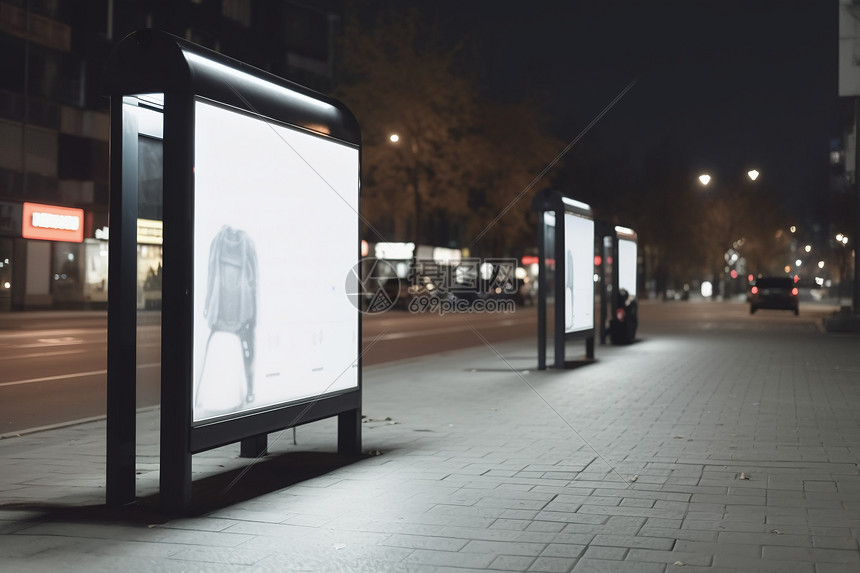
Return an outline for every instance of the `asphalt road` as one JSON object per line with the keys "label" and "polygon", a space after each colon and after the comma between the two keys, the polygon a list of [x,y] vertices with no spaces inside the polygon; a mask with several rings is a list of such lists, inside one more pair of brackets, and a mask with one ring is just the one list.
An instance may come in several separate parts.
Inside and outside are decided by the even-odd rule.
{"label": "asphalt road", "polygon": [[[105,313],[14,313],[0,316],[0,435],[101,416],[105,413],[107,334]],[[363,366],[369,366],[434,353],[522,338],[536,338],[536,309],[518,307],[514,313],[441,314],[429,312],[415,314],[404,311],[392,311],[378,315],[365,315],[363,322]],[[646,302],[641,305],[640,338],[647,338],[649,333],[672,332],[693,325],[697,328],[719,329],[729,334],[736,329],[756,329],[764,335],[788,328],[819,328],[823,317],[834,310],[834,306],[810,304],[802,305],[800,317],[788,312],[763,310],[750,317],[747,305],[734,303],[668,303]],[[160,348],[160,326],[158,313],[142,314],[138,337],[138,408],[159,404]]]}

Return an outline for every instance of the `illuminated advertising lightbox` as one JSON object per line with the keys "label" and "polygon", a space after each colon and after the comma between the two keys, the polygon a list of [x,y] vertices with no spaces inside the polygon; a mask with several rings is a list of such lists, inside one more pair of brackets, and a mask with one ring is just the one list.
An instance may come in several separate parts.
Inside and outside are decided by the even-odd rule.
{"label": "illuminated advertising lightbox", "polygon": [[84,227],[84,213],[83,209],[70,208],[25,202],[23,206],[22,225],[22,237],[28,239],[34,239],[69,242],[75,242],[79,243],[83,241]]}
{"label": "illuminated advertising lightbox", "polygon": [[194,254],[193,419],[195,423],[358,388],[358,314],[346,292],[358,292],[357,277],[350,271],[357,262],[358,238],[359,153],[358,148],[198,100],[195,104],[196,124],[195,131]]}
{"label": "illuminated advertising lightbox", "polygon": [[617,263],[619,282],[619,288],[627,291],[632,297],[636,297],[637,277],[637,242],[626,239],[618,239],[618,246]]}
{"label": "illuminated advertising lightbox", "polygon": [[568,212],[564,213],[564,239],[565,259],[563,264],[565,280],[564,304],[565,312],[565,333],[578,332],[594,329],[594,220]]}

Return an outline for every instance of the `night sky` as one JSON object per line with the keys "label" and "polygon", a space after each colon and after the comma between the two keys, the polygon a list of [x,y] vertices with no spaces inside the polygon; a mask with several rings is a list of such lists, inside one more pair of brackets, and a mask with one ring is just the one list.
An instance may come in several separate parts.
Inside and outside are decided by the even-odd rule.
{"label": "night sky", "polygon": [[794,214],[804,211],[829,192],[829,143],[842,135],[837,80],[838,10],[835,0],[701,0],[653,1],[615,0],[513,3],[484,0],[434,2],[429,15],[444,33],[465,39],[467,48],[482,55],[481,69],[475,70],[487,94],[512,101],[527,95],[540,101],[554,134],[569,142],[632,81],[637,83],[580,142],[638,166],[661,145],[683,150],[694,169],[709,170],[718,183],[755,166]]}

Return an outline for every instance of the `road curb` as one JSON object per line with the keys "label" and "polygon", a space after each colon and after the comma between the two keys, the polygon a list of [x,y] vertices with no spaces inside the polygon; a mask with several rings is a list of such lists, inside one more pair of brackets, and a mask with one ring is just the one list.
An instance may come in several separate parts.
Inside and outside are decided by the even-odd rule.
{"label": "road curb", "polygon": [[[106,420],[107,415],[99,415],[91,417],[68,421],[10,432],[4,434],[0,434],[0,440],[11,439],[18,437],[23,437],[31,434],[74,426],[92,422],[101,421]],[[160,409],[160,405],[136,409],[136,413],[141,414],[151,412]]]}

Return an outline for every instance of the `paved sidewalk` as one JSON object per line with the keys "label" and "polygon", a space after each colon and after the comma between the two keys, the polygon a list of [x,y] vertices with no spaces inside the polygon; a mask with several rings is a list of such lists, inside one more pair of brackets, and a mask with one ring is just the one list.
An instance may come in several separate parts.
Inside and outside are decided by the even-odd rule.
{"label": "paved sidewalk", "polygon": [[759,571],[825,573],[860,572],[860,335],[826,334],[810,322],[785,320],[778,329],[745,316],[745,306],[726,304],[736,322],[643,325],[642,340],[629,347],[598,346],[596,363],[565,371],[535,372],[536,350],[532,340],[476,348],[366,369],[363,447],[373,454],[354,461],[335,455],[335,422],[325,421],[298,428],[296,446],[290,431],[270,436],[270,455],[243,474],[237,445],[194,456],[196,516],[167,520],[153,511],[157,480],[158,410],[139,414],[139,507],[115,511],[104,509],[104,422],[98,421],[0,441],[0,570],[6,572],[70,571],[249,572],[313,571],[414,572],[494,571],[664,573]]}

